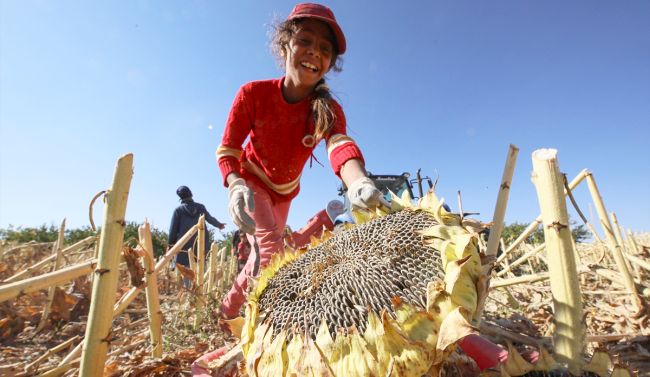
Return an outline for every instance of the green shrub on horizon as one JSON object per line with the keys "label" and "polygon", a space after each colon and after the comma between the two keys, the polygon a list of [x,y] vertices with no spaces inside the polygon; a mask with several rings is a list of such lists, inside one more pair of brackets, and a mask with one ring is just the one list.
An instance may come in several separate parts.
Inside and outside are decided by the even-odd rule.
{"label": "green shrub on horizon", "polygon": [[[11,225],[7,228],[0,228],[0,240],[12,242],[23,243],[32,241],[39,242],[53,242],[57,240],[59,230],[58,226],[44,224],[38,227],[15,227]],[[93,231],[90,226],[85,226],[78,228],[66,229],[64,233],[66,247],[71,245],[88,237],[98,234],[101,230]],[[155,256],[157,257],[164,253],[167,243],[167,233],[155,228],[151,229],[153,247]],[[124,238],[129,246],[133,247],[137,246],[138,234],[138,227],[143,223],[131,222],[127,222],[125,229]]]}
{"label": "green shrub on horizon", "polygon": [[[501,237],[507,246],[518,238],[529,225],[517,222],[514,222],[504,227]],[[574,242],[583,242],[590,239],[591,235],[587,229],[583,224],[576,225],[575,222],[571,221],[571,229]],[[544,232],[541,226],[538,226],[524,241],[530,244],[540,244],[544,242]]]}
{"label": "green shrub on horizon", "polygon": [[[15,227],[11,225],[7,228],[0,228],[0,240],[19,243],[24,243],[32,241],[39,242],[53,242],[57,240],[59,227],[53,224],[49,225],[44,224],[38,227]],[[65,245],[68,246],[93,235],[98,234],[102,230],[93,231],[90,226],[84,226],[79,228],[65,229]],[[168,233],[152,226],[151,231],[155,259],[161,256],[166,252],[168,241]],[[124,238],[125,242],[131,247],[136,247],[138,238],[138,229],[143,223],[131,222],[127,222],[125,229]],[[230,250],[232,243],[233,232],[229,232],[223,235],[223,239],[218,239],[214,228],[209,228],[206,235],[210,245],[215,239],[219,248],[226,246]]]}

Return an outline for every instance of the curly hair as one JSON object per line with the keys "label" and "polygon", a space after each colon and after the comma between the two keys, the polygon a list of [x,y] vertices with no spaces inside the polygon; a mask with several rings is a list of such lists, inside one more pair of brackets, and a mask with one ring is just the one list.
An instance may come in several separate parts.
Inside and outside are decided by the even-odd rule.
{"label": "curly hair", "polygon": [[[312,101],[312,111],[315,127],[315,132],[314,137],[317,141],[322,139],[331,129],[335,120],[335,115],[331,107],[332,95],[328,85],[323,77],[317,84],[314,90],[315,95]],[[281,22],[274,26],[274,33],[272,37],[271,46],[273,52],[282,68],[286,68],[286,52],[285,48],[298,29],[302,19],[294,19]],[[330,41],[334,47],[334,52],[330,64],[330,69],[339,72],[342,70],[342,59],[338,53],[339,49],[335,39],[332,37]]]}

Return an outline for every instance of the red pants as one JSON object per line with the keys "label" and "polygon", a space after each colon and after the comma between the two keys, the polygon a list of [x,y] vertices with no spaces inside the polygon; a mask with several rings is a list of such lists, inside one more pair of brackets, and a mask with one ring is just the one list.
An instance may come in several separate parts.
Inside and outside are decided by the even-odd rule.
{"label": "red pants", "polygon": [[[256,224],[255,235],[259,249],[260,263],[260,269],[268,264],[275,253],[284,249],[283,234],[287,219],[291,201],[274,203],[264,188],[251,181],[246,181],[247,186],[253,191],[255,207],[255,211],[250,213]],[[246,264],[235,280],[230,290],[225,296],[221,306],[222,315],[228,318],[236,317],[245,301],[244,293],[247,287],[247,278],[252,276],[256,257],[254,236],[246,235],[252,248]]]}

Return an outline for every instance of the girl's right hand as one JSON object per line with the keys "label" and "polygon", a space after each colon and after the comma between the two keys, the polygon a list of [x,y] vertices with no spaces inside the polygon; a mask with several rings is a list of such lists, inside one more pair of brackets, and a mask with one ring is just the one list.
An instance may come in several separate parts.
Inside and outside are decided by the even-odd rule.
{"label": "girl's right hand", "polygon": [[246,233],[251,234],[255,234],[255,222],[247,212],[254,213],[254,200],[252,191],[246,185],[245,181],[241,178],[237,178],[229,184],[229,213],[233,221],[240,229]]}

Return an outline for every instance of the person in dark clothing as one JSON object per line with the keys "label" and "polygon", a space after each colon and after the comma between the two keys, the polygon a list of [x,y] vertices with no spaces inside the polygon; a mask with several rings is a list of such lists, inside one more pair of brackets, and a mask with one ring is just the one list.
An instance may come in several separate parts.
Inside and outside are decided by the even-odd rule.
{"label": "person in dark clothing", "polygon": [[[219,229],[223,229],[226,224],[220,222],[208,212],[203,204],[195,202],[191,191],[187,186],[180,186],[176,192],[180,198],[181,204],[174,211],[171,221],[169,231],[168,248],[170,248],[193,226],[197,223],[201,215],[205,215],[205,221],[210,224]],[[188,268],[189,264],[188,252],[194,245],[197,235],[195,234],[191,239],[186,242],[182,249],[187,252],[179,252],[176,257],[176,262]],[[205,237],[205,251],[209,251],[208,241],[208,237]],[[196,250],[194,254],[196,257]]]}
{"label": "person in dark clothing", "polygon": [[237,258],[238,264],[238,274],[243,269],[246,263],[249,256],[251,250],[251,246],[246,236],[241,233],[241,230],[237,229],[233,234],[233,239],[232,241],[233,245],[233,249]]}

